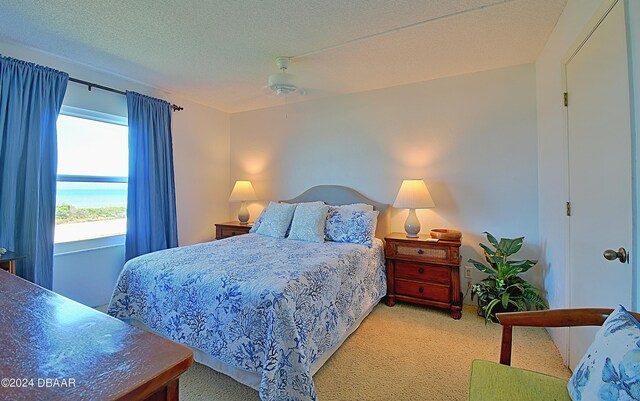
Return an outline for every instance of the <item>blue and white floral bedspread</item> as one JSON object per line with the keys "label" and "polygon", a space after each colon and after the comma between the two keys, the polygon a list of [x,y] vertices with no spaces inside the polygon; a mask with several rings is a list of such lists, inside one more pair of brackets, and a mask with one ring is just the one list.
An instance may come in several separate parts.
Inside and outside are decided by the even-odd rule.
{"label": "blue and white floral bedspread", "polygon": [[135,258],[126,264],[118,281],[107,313],[117,318],[138,320],[157,332],[175,341],[200,350],[232,366],[261,375],[260,396],[262,401],[283,400],[316,400],[317,396],[310,372],[311,364],[344,337],[349,328],[386,293],[383,250],[381,241],[377,239],[372,248],[361,245],[329,242],[319,244],[247,234],[218,241],[160,251]]}

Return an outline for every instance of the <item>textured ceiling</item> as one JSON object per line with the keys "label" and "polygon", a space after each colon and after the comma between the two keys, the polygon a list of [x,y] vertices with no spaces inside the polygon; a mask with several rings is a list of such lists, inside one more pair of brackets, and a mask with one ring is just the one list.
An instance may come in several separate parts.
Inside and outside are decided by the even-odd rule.
{"label": "textured ceiling", "polygon": [[285,100],[264,93],[267,75],[278,72],[273,59],[278,55],[294,56],[289,69],[298,85],[307,89],[309,94],[286,101],[297,101],[331,95],[359,92],[447,76],[532,62],[536,59],[568,0],[326,0],[322,1],[300,0],[200,0],[170,1],[166,0],[110,1],[68,0],[64,1],[2,0],[0,7],[0,39],[36,48],[151,85],[227,112],[236,112],[282,104]]}

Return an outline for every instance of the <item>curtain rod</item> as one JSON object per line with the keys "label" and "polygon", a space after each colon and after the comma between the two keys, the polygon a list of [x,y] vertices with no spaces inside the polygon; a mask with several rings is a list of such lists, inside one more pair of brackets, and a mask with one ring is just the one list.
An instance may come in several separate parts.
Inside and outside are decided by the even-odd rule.
{"label": "curtain rod", "polygon": [[[70,77],[69,81],[87,86],[89,91],[93,88],[97,88],[102,90],[111,92],[126,96],[126,92],[109,87],[94,83]],[[184,108],[175,104],[171,104],[171,107],[174,112],[184,110]]]}

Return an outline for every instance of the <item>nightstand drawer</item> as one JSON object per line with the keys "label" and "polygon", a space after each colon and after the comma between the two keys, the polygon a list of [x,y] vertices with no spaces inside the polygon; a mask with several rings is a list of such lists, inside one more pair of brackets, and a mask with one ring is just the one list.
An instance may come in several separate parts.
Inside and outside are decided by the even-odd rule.
{"label": "nightstand drawer", "polygon": [[437,301],[446,302],[450,302],[450,287],[442,285],[416,282],[398,279],[395,283],[395,292],[399,295],[404,295]]}
{"label": "nightstand drawer", "polygon": [[410,243],[392,243],[390,249],[390,257],[408,260],[414,260],[424,262],[455,264],[459,263],[459,252],[457,248],[446,245],[440,245],[437,243],[414,244]]}
{"label": "nightstand drawer", "polygon": [[244,225],[237,222],[229,222],[225,223],[216,223],[216,239],[222,239],[245,234],[249,233],[250,229],[252,228],[252,224],[248,224]]}
{"label": "nightstand drawer", "polygon": [[448,267],[401,261],[396,261],[395,268],[396,277],[424,281],[435,282],[449,284],[450,282],[450,268]]}
{"label": "nightstand drawer", "polygon": [[225,238],[238,235],[246,234],[247,232],[246,230],[227,228],[222,228],[221,231],[221,235],[224,239]]}

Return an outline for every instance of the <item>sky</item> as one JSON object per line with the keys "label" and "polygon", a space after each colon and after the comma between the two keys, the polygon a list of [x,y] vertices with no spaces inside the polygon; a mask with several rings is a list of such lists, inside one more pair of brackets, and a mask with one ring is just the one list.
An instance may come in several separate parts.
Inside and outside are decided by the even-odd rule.
{"label": "sky", "polygon": [[119,125],[69,116],[60,114],[57,122],[58,132],[58,175],[116,176],[124,177],[128,176],[128,152],[127,127]]}

